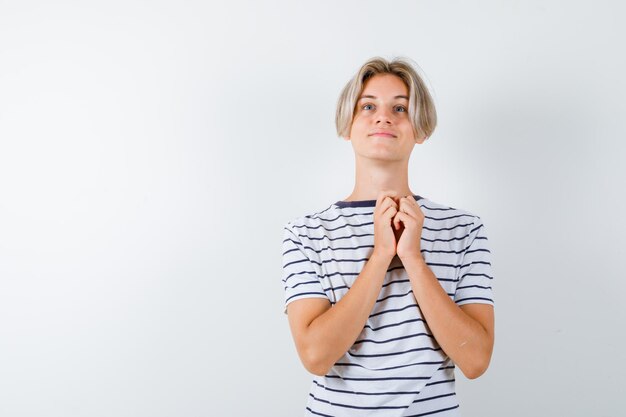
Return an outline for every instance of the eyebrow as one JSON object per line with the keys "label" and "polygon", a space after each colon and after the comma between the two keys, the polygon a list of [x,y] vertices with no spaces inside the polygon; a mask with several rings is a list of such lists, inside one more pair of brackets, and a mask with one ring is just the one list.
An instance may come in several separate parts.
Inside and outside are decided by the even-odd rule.
{"label": "eyebrow", "polygon": [[[377,97],[372,95],[361,95],[358,100],[365,99],[363,98],[368,98],[377,99]],[[407,96],[403,95],[394,96],[394,99],[406,99],[408,102],[409,98]]]}

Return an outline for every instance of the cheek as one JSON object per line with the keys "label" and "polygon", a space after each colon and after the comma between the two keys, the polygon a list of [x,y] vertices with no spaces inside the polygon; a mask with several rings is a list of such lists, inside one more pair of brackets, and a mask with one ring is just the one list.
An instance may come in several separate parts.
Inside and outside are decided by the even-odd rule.
{"label": "cheek", "polygon": [[413,125],[409,122],[407,120],[407,122],[403,124],[403,129],[407,135],[412,136],[414,135]]}
{"label": "cheek", "polygon": [[352,123],[351,130],[358,131],[363,129],[366,123],[366,121],[362,118],[355,118]]}

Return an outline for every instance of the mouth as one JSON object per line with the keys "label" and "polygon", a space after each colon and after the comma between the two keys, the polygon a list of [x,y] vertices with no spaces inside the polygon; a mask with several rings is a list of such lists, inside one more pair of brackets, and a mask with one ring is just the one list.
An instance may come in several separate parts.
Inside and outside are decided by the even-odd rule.
{"label": "mouth", "polygon": [[396,136],[390,133],[375,133],[370,135],[370,136],[374,136],[390,138],[396,138]]}

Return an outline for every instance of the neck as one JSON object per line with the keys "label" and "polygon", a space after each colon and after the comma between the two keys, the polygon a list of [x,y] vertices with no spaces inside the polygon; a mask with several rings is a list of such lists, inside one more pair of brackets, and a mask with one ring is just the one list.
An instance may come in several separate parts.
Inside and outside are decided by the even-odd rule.
{"label": "neck", "polygon": [[399,196],[415,195],[410,189],[408,183],[408,160],[402,161],[386,161],[357,158],[355,165],[355,186],[351,195],[343,201],[347,201],[376,200],[381,191],[393,191]]}

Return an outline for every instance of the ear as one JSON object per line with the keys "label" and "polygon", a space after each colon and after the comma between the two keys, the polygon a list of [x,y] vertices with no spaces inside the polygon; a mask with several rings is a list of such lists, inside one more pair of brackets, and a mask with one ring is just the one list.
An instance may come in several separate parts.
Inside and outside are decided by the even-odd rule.
{"label": "ear", "polygon": [[346,141],[350,141],[350,137],[348,136],[346,136],[342,138]]}

